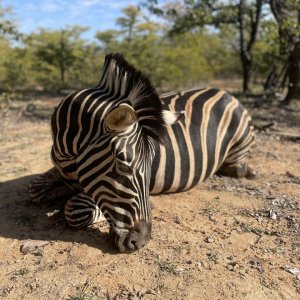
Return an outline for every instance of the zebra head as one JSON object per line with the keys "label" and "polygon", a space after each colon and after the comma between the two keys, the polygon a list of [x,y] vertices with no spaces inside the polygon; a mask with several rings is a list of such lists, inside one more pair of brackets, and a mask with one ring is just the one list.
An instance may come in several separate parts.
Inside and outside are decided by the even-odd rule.
{"label": "zebra head", "polygon": [[[163,110],[161,101],[156,91],[146,77],[125,61],[121,54],[110,54],[106,57],[100,82],[95,93],[101,92],[99,104],[103,106],[99,111],[100,134],[95,136],[81,154],[78,160],[78,178],[85,192],[91,195],[111,226],[111,234],[120,251],[131,251],[141,248],[151,239],[151,210],[149,200],[149,189],[152,163],[155,153],[155,144],[163,143],[166,125],[174,123],[179,118],[179,114]],[[92,167],[87,166],[95,163]]]}

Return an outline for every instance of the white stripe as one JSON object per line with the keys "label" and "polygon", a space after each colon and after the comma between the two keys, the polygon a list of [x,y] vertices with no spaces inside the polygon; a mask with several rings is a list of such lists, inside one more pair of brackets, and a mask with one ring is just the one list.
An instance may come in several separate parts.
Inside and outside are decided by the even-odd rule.
{"label": "white stripe", "polygon": [[203,107],[202,121],[200,131],[202,151],[202,167],[200,179],[200,182],[204,181],[207,169],[208,160],[207,147],[207,129],[209,121],[210,113],[213,107],[222,97],[225,93],[224,91],[219,91],[216,95],[211,98],[206,102],[205,103]]}
{"label": "white stripe", "polygon": [[160,144],[159,146],[160,148],[160,152],[159,150],[160,156],[160,160],[158,170],[156,174],[155,181],[153,188],[151,191],[152,194],[158,194],[162,192],[164,186],[165,178],[166,159],[166,147]]}
{"label": "white stripe", "polygon": [[[68,133],[70,127],[71,109],[74,103],[77,99],[83,92],[87,91],[87,89],[86,89],[79,92],[75,95],[71,101],[71,102],[68,108],[66,122],[66,128],[64,132],[63,139],[62,139],[64,147],[65,147],[65,154],[70,156],[70,154],[68,150],[66,139],[66,137]],[[58,138],[58,135],[57,136]]]}
{"label": "white stripe", "polygon": [[207,89],[200,91],[195,94],[192,95],[187,102],[185,108],[185,125],[186,127],[184,131],[183,130],[188,149],[189,159],[189,174],[187,183],[183,190],[190,188],[193,182],[195,175],[195,155],[193,146],[190,133],[190,128],[192,119],[193,107],[194,101],[202,94],[208,91],[210,89]]}
{"label": "white stripe", "polygon": [[239,103],[234,97],[232,100],[226,107],[218,126],[218,129],[216,137],[215,158],[214,165],[212,169],[211,174],[214,174],[219,167],[225,159],[225,155],[222,160],[223,161],[219,162],[220,158],[220,154],[223,141],[224,138],[228,130],[228,127],[232,119],[232,117],[234,110],[238,107]]}
{"label": "white stripe", "polygon": [[[80,136],[82,132],[82,113],[83,113],[86,102],[96,93],[100,92],[97,90],[87,96],[82,102],[80,106],[80,110],[79,111],[77,120],[78,126],[78,131],[76,135],[73,140],[73,153],[78,154],[78,141]],[[99,99],[98,97],[97,99]]]}

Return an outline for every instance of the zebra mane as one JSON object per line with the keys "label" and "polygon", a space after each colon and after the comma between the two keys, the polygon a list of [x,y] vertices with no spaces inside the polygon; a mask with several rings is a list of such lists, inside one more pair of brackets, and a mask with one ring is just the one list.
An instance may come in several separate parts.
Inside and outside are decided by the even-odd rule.
{"label": "zebra mane", "polygon": [[163,118],[163,114],[162,103],[157,92],[150,82],[148,78],[145,76],[132,65],[127,62],[121,54],[115,53],[117,54],[110,54],[106,55],[102,73],[100,81],[97,87],[101,88],[108,89],[109,94],[114,95],[118,98],[123,99],[129,102],[135,110],[139,124],[146,139],[150,137],[159,142],[163,142],[163,138],[165,131],[165,122]]}

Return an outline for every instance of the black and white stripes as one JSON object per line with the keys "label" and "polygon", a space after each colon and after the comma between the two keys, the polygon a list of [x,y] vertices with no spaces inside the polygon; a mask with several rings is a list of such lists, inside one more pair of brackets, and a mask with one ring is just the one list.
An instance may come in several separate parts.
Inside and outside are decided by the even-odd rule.
{"label": "black and white stripes", "polygon": [[[51,123],[53,143],[51,155],[53,163],[66,184],[78,194],[68,200],[65,206],[65,215],[69,224],[74,227],[86,226],[104,217],[110,222],[116,245],[121,251],[138,249],[149,241],[151,232],[151,211],[149,201],[149,194],[167,193],[184,191],[203,181],[219,170],[232,174],[236,171],[246,177],[247,171],[244,160],[254,144],[253,130],[249,114],[237,100],[226,92],[213,89],[197,89],[164,95],[160,98],[148,80],[119,54],[111,54],[106,57],[100,82],[95,88],[87,89],[75,93],[63,100],[54,112]],[[40,185],[36,190],[40,193]]]}
{"label": "black and white stripes", "polygon": [[[52,134],[53,138],[52,159],[54,164],[68,185],[72,187],[77,186],[93,200],[107,218],[117,227],[129,228],[141,220],[150,222],[150,209],[148,203],[149,187],[150,174],[150,163],[153,157],[154,142],[160,143],[165,132],[165,123],[163,117],[162,104],[156,92],[147,79],[124,60],[122,55],[107,55],[100,82],[96,88],[80,91],[70,96],[60,103],[52,118]],[[66,215],[76,216],[70,212],[71,203],[66,208]]]}
{"label": "black and white stripes", "polygon": [[232,96],[225,92],[214,89],[199,89],[179,93],[175,93],[161,97],[166,109],[173,111],[185,110],[185,117],[172,126],[168,126],[164,145],[156,145],[156,154],[153,163],[150,189],[150,193],[154,194],[176,192],[184,191],[203,181],[219,170],[222,165],[233,165],[243,161],[245,157],[249,152],[254,144],[254,138],[253,129],[251,125],[251,118],[243,106]]}

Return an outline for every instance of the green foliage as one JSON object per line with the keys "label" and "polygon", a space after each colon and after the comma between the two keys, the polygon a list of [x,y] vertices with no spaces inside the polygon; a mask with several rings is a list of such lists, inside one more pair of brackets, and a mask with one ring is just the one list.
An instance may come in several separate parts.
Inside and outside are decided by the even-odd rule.
{"label": "green foliage", "polygon": [[17,27],[14,21],[15,20],[10,19],[12,18],[12,12],[10,7],[3,7],[0,2],[0,36],[3,36],[13,38],[17,38],[21,35],[20,34],[17,29]]}
{"label": "green foliage", "polygon": [[[105,54],[111,52],[121,52],[129,62],[133,64],[152,80],[154,87],[164,90],[177,89],[201,85],[213,78],[229,78],[236,77],[241,75],[239,31],[236,24],[237,20],[237,1],[233,0],[227,1],[208,0],[202,1],[187,0],[179,2],[165,3],[161,6],[156,6],[157,0],[146,1],[149,7],[164,16],[164,22],[160,23],[150,21],[143,13],[142,9],[131,5],[122,9],[123,15],[115,20],[118,28],[97,32],[95,36],[96,42],[86,40],[81,36],[89,29],[78,26],[66,27],[60,30],[40,29],[24,37],[16,43],[7,34],[17,31],[14,22],[8,18],[9,11],[0,7],[0,89],[12,92],[17,92],[26,89],[42,89],[52,91],[68,88],[76,89],[96,85],[99,79],[101,68]],[[268,9],[260,27],[257,42],[253,49],[253,70],[256,77],[265,77],[275,61],[280,61],[278,30],[277,23],[270,18]],[[247,21],[249,25],[253,0],[248,2]],[[175,30],[170,34],[171,24],[175,24]],[[249,35],[245,29],[245,39],[249,39]],[[11,24],[12,31],[4,24]],[[194,24],[200,25],[195,29]],[[204,26],[210,23],[210,27]]]}
{"label": "green foliage", "polygon": [[23,84],[27,79],[26,77],[25,64],[23,60],[24,54],[24,49],[16,47],[12,48],[7,40],[0,39],[0,77],[1,87],[9,91],[14,91],[17,86],[23,86]]}
{"label": "green foliage", "polygon": [[135,27],[138,22],[141,15],[140,9],[136,6],[130,5],[122,9],[124,16],[120,17],[116,19],[116,24],[120,26],[125,34],[127,34],[127,38],[130,42],[131,41],[135,33]]}
{"label": "green foliage", "polygon": [[276,61],[280,66],[281,60],[279,48],[279,38],[278,34],[277,25],[273,20],[267,20],[262,22],[261,26],[260,35],[254,47],[254,66],[253,66],[256,76],[264,77],[265,78],[268,74]]}
{"label": "green foliage", "polygon": [[88,295],[84,293],[80,293],[80,294],[73,296],[70,297],[65,300],[98,300],[98,298],[97,297]]}
{"label": "green foliage", "polygon": [[108,52],[112,51],[109,49],[116,49],[117,47],[117,39],[120,34],[120,32],[116,30],[108,29],[110,30],[100,31],[97,32],[95,37],[99,40],[101,44],[101,48],[106,50]]}
{"label": "green foliage", "polygon": [[177,273],[175,272],[176,268],[176,265],[173,264],[169,262],[163,261],[158,261],[157,263],[160,271],[169,273],[173,274]]}
{"label": "green foliage", "polygon": [[[87,45],[85,41],[79,36],[88,29],[78,26],[72,26],[59,31],[40,29],[38,33],[33,33],[27,37],[24,42],[29,56],[31,56],[32,65],[32,69],[37,76],[36,79],[36,83],[41,85],[47,89],[58,89],[74,85],[77,82],[85,82],[90,80],[86,77],[89,73],[86,69],[88,64],[87,57],[91,60],[95,59],[96,46],[92,45]],[[89,56],[85,56],[88,52]]]}
{"label": "green foliage", "polygon": [[134,33],[131,40],[128,38],[122,39],[124,31],[112,31],[98,32],[96,36],[100,41],[105,53],[118,51],[120,48],[126,58],[152,80],[155,87],[163,89],[178,89],[189,86],[197,86],[202,81],[206,81],[211,78],[227,75],[231,57],[235,61],[235,57],[230,49],[224,48],[221,37],[217,34],[209,32],[205,30],[199,30],[192,32],[186,32],[176,35],[169,35],[166,27],[160,24],[148,21],[142,22],[137,20],[134,24]]}

